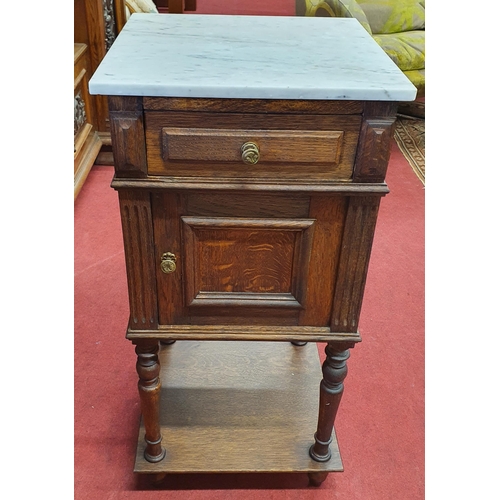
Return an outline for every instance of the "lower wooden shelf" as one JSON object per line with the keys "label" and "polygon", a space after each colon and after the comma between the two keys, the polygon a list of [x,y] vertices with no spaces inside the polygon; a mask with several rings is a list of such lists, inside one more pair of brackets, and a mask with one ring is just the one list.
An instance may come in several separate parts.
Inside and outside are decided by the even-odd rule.
{"label": "lower wooden shelf", "polygon": [[318,463],[310,458],[308,451],[313,442],[317,424],[319,397],[319,386],[322,375],[316,343],[298,347],[288,342],[198,341],[178,341],[171,345],[161,347],[160,354],[162,391],[160,420],[166,456],[161,462],[154,464],[144,460],[144,429],[141,421],[134,472],[149,474],[176,473],[289,472],[336,472],[344,470],[335,434],[331,445],[332,457],[328,462]]}

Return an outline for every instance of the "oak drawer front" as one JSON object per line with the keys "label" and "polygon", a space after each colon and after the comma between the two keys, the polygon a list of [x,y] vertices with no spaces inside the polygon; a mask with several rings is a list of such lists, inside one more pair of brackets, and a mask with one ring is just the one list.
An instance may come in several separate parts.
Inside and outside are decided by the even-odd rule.
{"label": "oak drawer front", "polygon": [[148,163],[148,174],[179,177],[273,178],[320,179],[332,179],[347,180],[351,178],[361,119],[357,116],[292,116],[233,114],[226,115],[207,113],[151,113],[146,113],[146,132]]}

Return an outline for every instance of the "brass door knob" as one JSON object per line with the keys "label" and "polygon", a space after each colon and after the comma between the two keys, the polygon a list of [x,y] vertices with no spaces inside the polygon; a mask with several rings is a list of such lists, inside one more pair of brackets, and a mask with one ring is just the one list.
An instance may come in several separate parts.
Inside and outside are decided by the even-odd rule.
{"label": "brass door knob", "polygon": [[162,254],[160,266],[162,271],[162,272],[166,274],[174,272],[176,269],[176,257],[173,253],[167,252]]}
{"label": "brass door knob", "polygon": [[258,145],[252,142],[246,142],[241,146],[242,158],[243,162],[247,164],[255,164],[259,161],[260,155],[259,149]]}

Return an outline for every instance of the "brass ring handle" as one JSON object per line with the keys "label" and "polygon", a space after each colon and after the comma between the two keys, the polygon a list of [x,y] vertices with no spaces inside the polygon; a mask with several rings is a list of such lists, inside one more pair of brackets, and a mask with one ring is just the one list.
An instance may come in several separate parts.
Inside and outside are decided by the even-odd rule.
{"label": "brass ring handle", "polygon": [[162,272],[166,274],[174,272],[176,269],[176,257],[173,253],[167,252],[162,254],[160,266],[162,271]]}
{"label": "brass ring handle", "polygon": [[260,153],[258,145],[253,142],[246,142],[241,147],[242,157],[243,163],[250,164],[254,165],[258,162],[260,157]]}

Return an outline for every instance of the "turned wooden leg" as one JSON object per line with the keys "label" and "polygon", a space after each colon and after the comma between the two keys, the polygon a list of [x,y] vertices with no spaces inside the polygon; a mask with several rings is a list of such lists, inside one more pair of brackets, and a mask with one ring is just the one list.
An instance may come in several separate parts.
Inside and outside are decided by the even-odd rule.
{"label": "turned wooden leg", "polygon": [[324,482],[328,475],[328,472],[317,472],[313,473],[308,473],[309,481],[310,486],[314,486],[318,487],[319,486]]}
{"label": "turned wooden leg", "polygon": [[303,346],[307,344],[307,342],[303,341],[291,341],[292,344],[296,346]]}
{"label": "turned wooden leg", "polygon": [[153,486],[159,486],[164,480],[166,476],[166,473],[158,473],[156,474],[151,474],[149,478],[150,482]]}
{"label": "turned wooden leg", "polygon": [[314,434],[315,442],[311,447],[309,452],[311,457],[316,461],[321,462],[327,462],[331,457],[331,451],[329,446],[332,440],[332,433],[335,419],[341,399],[343,391],[343,381],[347,374],[347,367],[346,362],[349,357],[349,348],[353,347],[353,343],[338,342],[340,343],[329,343],[325,350],[327,357],[322,367],[323,375],[323,379],[320,384],[320,396],[318,422],[317,432]]}
{"label": "turned wooden leg", "polygon": [[171,345],[177,341],[175,340],[161,340],[160,343],[162,345]]}
{"label": "turned wooden leg", "polygon": [[146,460],[153,463],[161,461],[165,457],[166,451],[161,445],[161,431],[159,419],[160,413],[160,393],[161,385],[159,376],[160,370],[160,366],[158,360],[158,354],[159,346],[158,341],[144,341],[137,344],[135,350],[137,357],[137,362],[136,367],[139,378],[138,386],[141,403],[141,407],[145,430],[146,449],[144,455]]}

